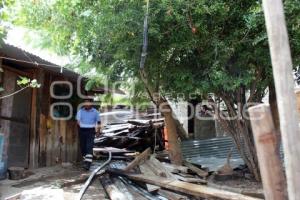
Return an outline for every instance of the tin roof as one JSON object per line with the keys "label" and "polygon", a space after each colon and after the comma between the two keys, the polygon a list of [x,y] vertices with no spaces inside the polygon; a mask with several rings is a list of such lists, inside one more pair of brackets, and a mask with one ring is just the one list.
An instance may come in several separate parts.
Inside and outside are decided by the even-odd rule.
{"label": "tin roof", "polygon": [[[81,75],[71,70],[55,64],[45,60],[38,56],[24,50],[18,47],[11,45],[12,44],[2,43],[4,44],[0,44],[0,58],[2,58],[5,63],[17,65],[19,69],[26,68],[39,68],[55,74],[63,76],[72,80],[73,81],[77,81],[80,76]],[[125,94],[122,90],[118,89],[114,90],[107,88],[101,87],[99,87],[91,90],[91,92],[96,93],[107,93],[109,92],[121,94]],[[84,80],[87,81],[87,78],[84,77]]]}
{"label": "tin roof", "polygon": [[21,67],[24,68],[34,68],[34,67],[43,69],[49,72],[60,74],[64,76],[73,80],[77,80],[77,79],[80,75],[77,73],[69,69],[63,68],[60,66],[45,60],[41,58],[18,47],[5,43],[4,43],[0,45],[0,56],[5,62],[23,66]]}

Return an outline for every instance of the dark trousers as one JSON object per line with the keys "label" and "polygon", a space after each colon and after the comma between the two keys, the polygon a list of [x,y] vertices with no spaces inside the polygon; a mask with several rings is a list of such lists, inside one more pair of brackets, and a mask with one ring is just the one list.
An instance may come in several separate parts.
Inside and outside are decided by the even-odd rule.
{"label": "dark trousers", "polygon": [[89,158],[88,160],[92,159],[93,152],[93,148],[95,135],[95,128],[79,128],[79,132],[80,144],[82,156],[88,157]]}

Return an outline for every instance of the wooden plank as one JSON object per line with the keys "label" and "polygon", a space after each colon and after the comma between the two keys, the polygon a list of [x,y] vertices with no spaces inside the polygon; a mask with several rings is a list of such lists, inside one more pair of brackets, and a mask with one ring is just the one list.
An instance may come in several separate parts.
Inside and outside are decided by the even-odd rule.
{"label": "wooden plank", "polygon": [[[2,130],[5,135],[6,139],[8,145],[4,145],[5,149],[7,149],[8,161],[8,166],[28,167],[29,143],[29,131],[30,123],[29,125],[30,113],[31,89],[27,88],[21,92],[12,96],[2,99],[1,104],[1,112],[0,114],[2,118]],[[3,82],[4,93],[3,91],[2,96],[10,94],[16,91],[21,88],[16,84],[19,74],[11,71],[5,70],[3,74],[4,77]]]}
{"label": "wooden plank", "polygon": [[125,176],[132,180],[143,182],[159,186],[166,189],[179,192],[186,194],[204,198],[219,198],[225,200],[261,200],[258,198],[250,197],[245,195],[217,189],[208,187],[206,186],[189,183],[184,182],[176,180],[171,180],[167,178],[157,177],[151,177],[139,174],[132,174],[124,172],[120,170],[115,170],[109,169],[108,172],[114,174]]}
{"label": "wooden plank", "polygon": [[103,130],[102,131],[103,134],[117,132],[117,131],[121,131],[134,127],[131,125],[127,124],[125,125],[119,125],[111,126],[110,128],[106,128]]}
{"label": "wooden plank", "polygon": [[290,200],[297,200],[300,196],[300,154],[300,135],[298,122],[299,118],[297,111],[296,99],[294,91],[294,81],[292,71],[292,61],[286,24],[282,0],[263,0],[263,6],[267,30],[269,42],[273,71],[278,107],[280,122],[280,126],[282,138],[285,162],[285,167],[287,179],[288,195]]}
{"label": "wooden plank", "polygon": [[5,198],[5,200],[20,200],[21,194],[22,193],[18,193],[18,194],[13,195]]}
{"label": "wooden plank", "polygon": [[175,165],[168,163],[163,162],[162,165],[167,169],[168,169],[169,172],[173,173],[177,173],[181,172],[185,173],[189,173],[188,169],[189,171],[188,167]]}
{"label": "wooden plank", "polygon": [[[4,136],[4,140],[2,154],[3,162],[4,162],[8,163],[9,155],[10,142],[9,141],[10,136],[12,127],[12,122],[8,120],[2,120],[4,119],[0,120],[1,126],[1,130]],[[4,71],[3,76],[3,87],[4,91],[0,93],[2,97],[3,96],[11,93],[14,92],[15,88],[15,82],[16,84],[15,76],[11,76],[14,74],[10,73],[11,72]],[[10,96],[10,97],[2,99],[0,108],[1,108],[0,113],[3,116],[7,117],[11,117],[12,115],[13,102],[14,96]]]}
{"label": "wooden plank", "polygon": [[150,125],[151,123],[155,123],[164,122],[164,118],[160,118],[158,119],[153,119],[149,120],[141,119],[133,119],[126,121],[129,123],[135,125]]}
{"label": "wooden plank", "polygon": [[278,149],[277,147],[278,140],[277,142],[276,131],[273,122],[271,111],[269,105],[263,104],[249,108],[249,112],[251,119],[251,123],[254,136],[255,143],[262,179],[264,190],[265,198],[272,200],[279,200],[286,199],[286,193],[285,180]]}
{"label": "wooden plank", "polygon": [[175,200],[187,200],[190,199],[186,196],[175,193],[167,190],[161,189],[158,192],[158,194],[168,199]]}
{"label": "wooden plank", "polygon": [[131,151],[126,149],[121,149],[112,147],[108,147],[98,148],[97,147],[93,148],[93,151],[96,152],[101,152],[108,153],[106,152],[119,153],[132,153],[135,151]]}
{"label": "wooden plank", "polygon": [[62,162],[66,162],[68,161],[67,158],[68,154],[67,149],[67,143],[68,141],[66,140],[67,136],[66,121],[62,120],[58,121],[60,122],[60,134],[61,150],[61,160]]}
{"label": "wooden plank", "polygon": [[3,64],[2,65],[3,70],[7,70],[18,74],[22,76],[29,77],[27,78],[32,78],[32,73],[20,70],[17,69]]}
{"label": "wooden plank", "polygon": [[43,70],[37,69],[39,70],[34,71],[34,73],[33,78],[37,79],[38,83],[42,84],[41,85],[41,88],[37,89],[37,88],[32,89],[31,113],[31,117],[30,136],[30,151],[29,166],[32,168],[37,168],[39,164],[39,160],[40,154],[39,149],[40,139],[39,135],[40,119],[40,114],[41,110],[40,107],[42,99],[42,90],[44,82],[44,75]]}
{"label": "wooden plank", "polygon": [[297,111],[299,115],[299,120],[300,118],[300,89],[298,89],[295,91],[296,97],[297,107]]}
{"label": "wooden plank", "polygon": [[[142,174],[144,175],[151,176],[155,176],[154,172],[151,169],[148,165],[144,163],[145,164],[143,164],[139,166]],[[160,187],[154,185],[148,184],[146,184],[146,187],[147,191],[152,192],[156,191],[160,189]]]}
{"label": "wooden plank", "polygon": [[199,178],[185,177],[178,175],[175,174],[174,176],[175,176],[177,180],[178,178],[178,180],[190,183],[196,183],[207,184],[207,181]]}
{"label": "wooden plank", "polygon": [[148,160],[144,163],[147,164],[149,166],[156,176],[164,177],[167,178],[175,180],[176,179],[174,175],[169,171],[164,166],[161,162],[156,159],[154,155],[152,155],[149,160]]}
{"label": "wooden plank", "polygon": [[151,149],[149,148],[147,149],[135,158],[132,162],[128,164],[126,168],[125,167],[124,171],[128,171],[127,172],[131,170],[137,166],[141,163],[148,159],[148,157],[149,157],[151,153]]}
{"label": "wooden plank", "polygon": [[201,169],[200,169],[194,165],[186,161],[183,161],[183,164],[186,166],[192,171],[201,177],[205,177],[204,178],[208,176],[209,174],[209,173]]}
{"label": "wooden plank", "polygon": [[122,177],[119,176],[118,178],[126,185],[126,187],[134,197],[134,200],[146,200],[153,199],[157,200],[157,198],[153,198],[153,195],[140,187],[139,185],[130,181],[129,179]]}
{"label": "wooden plank", "polygon": [[130,193],[134,196],[134,200],[149,200],[149,198],[147,198],[142,194],[141,193],[138,189],[133,186],[129,185],[126,185],[127,188]]}
{"label": "wooden plank", "polygon": [[129,200],[133,199],[129,192],[125,192],[120,190],[121,189],[116,186],[118,185],[115,185],[109,176],[110,175],[100,176],[100,181],[105,190],[107,194],[111,200]]}
{"label": "wooden plank", "polygon": [[46,120],[46,116],[42,114],[40,114],[40,124],[39,128],[40,132],[40,150],[39,163],[39,167],[43,167],[47,166],[47,139],[48,133]]}

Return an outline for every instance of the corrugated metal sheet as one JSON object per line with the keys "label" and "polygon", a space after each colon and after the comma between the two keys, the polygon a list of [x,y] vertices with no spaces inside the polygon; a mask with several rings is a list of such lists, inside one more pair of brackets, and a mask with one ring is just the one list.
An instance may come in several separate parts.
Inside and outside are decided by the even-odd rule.
{"label": "corrugated metal sheet", "polygon": [[[215,138],[202,140],[190,140],[182,141],[181,148],[182,146],[182,152],[185,159],[189,161],[203,166],[204,167],[208,167],[211,171],[215,171],[221,167],[226,163],[226,159],[229,152],[232,147],[233,149],[232,154],[230,162],[232,167],[236,167],[244,163],[239,154],[231,137],[219,137]],[[280,150],[280,156],[283,161],[283,151],[281,145]]]}
{"label": "corrugated metal sheet", "polygon": [[187,140],[182,142],[182,148],[183,156],[186,158],[190,158],[202,156],[200,157],[211,157],[226,158],[229,151],[233,147],[232,158],[240,158],[240,156],[233,142],[232,138],[228,137],[220,137],[218,138],[209,139],[203,140]]}
{"label": "corrugated metal sheet", "polygon": [[182,142],[182,152],[185,159],[193,163],[198,164],[203,166],[201,167],[207,167],[211,171],[215,171],[221,167],[226,163],[226,159],[229,152],[232,147],[233,149],[231,159],[231,166],[236,167],[242,164],[244,164],[237,150],[231,137],[219,137],[217,138],[208,139],[202,140],[187,140]]}

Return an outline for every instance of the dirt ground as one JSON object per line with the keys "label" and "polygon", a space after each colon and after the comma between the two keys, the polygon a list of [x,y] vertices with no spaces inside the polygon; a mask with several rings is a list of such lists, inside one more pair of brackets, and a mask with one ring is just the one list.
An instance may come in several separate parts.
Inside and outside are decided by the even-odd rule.
{"label": "dirt ground", "polygon": [[[83,176],[89,174],[85,171],[81,170],[79,166],[70,165],[66,167],[61,165],[56,166],[52,167],[41,168],[34,170],[27,171],[28,177],[24,179],[15,181],[11,180],[6,180],[0,181],[0,198],[1,200],[14,195],[18,194],[25,190],[30,190],[34,189],[35,191],[47,191],[47,189],[62,189],[66,200],[73,200],[79,192],[84,182]],[[100,199],[107,199],[105,192],[100,183],[96,178],[88,189],[84,196],[83,200]],[[40,199],[37,196],[36,199]],[[33,193],[39,193],[35,192]]]}
{"label": "dirt ground", "polygon": [[[58,165],[53,167],[49,167],[32,170],[26,172],[28,177],[24,179],[15,181],[9,180],[0,181],[0,200],[7,198],[25,191],[35,195],[33,196],[35,197],[29,196],[25,199],[35,200],[39,200],[41,199],[39,195],[43,195],[44,199],[54,199],[58,200],[60,199],[53,196],[45,198],[44,193],[52,193],[59,196],[58,193],[67,200],[71,200],[75,199],[89,174],[88,172],[83,170],[77,165],[68,164],[67,166]],[[208,186],[233,192],[259,197],[259,198],[263,197],[263,192],[261,183],[259,183],[253,180],[249,180],[242,178],[217,181],[211,175],[208,181]],[[95,179],[88,189],[83,198],[85,200],[90,200],[99,199],[104,200],[108,199],[105,192],[98,179]],[[97,163],[92,166],[91,170],[99,165],[99,163]]]}

